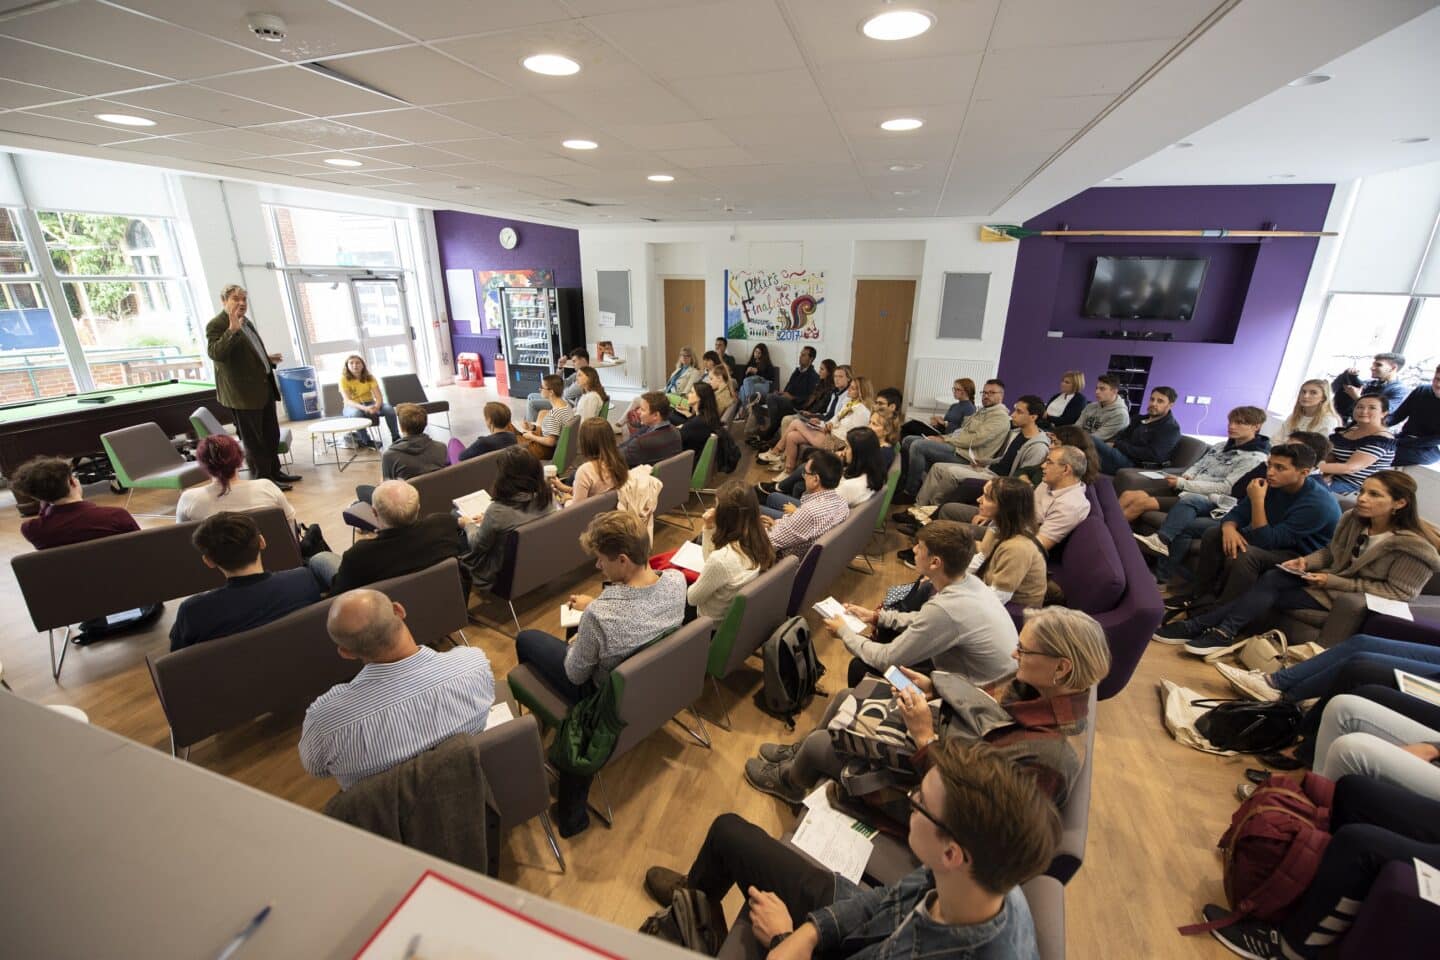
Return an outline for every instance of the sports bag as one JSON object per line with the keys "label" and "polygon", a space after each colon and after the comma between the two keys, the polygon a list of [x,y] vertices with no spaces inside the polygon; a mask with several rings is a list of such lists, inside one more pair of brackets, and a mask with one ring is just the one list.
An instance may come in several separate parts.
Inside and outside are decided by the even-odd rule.
{"label": "sports bag", "polygon": [[1300,782],[1273,774],[1233,814],[1231,824],[1218,843],[1224,855],[1224,888],[1233,913],[1227,918],[1178,928],[1182,934],[1209,932],[1247,917],[1273,922],[1283,919],[1313,880],[1330,837],[1328,830],[1334,782],[1309,772]]}
{"label": "sports bag", "polygon": [[1243,700],[1192,700],[1194,706],[1211,706],[1196,721],[1196,730],[1217,749],[1256,754],[1273,752],[1291,746],[1299,738],[1303,714],[1297,704],[1284,701],[1258,702]]}
{"label": "sports bag", "polygon": [[808,625],[802,617],[794,616],[784,621],[761,646],[763,665],[763,686],[756,696],[756,703],[764,712],[784,720],[788,729],[794,730],[796,715],[805,708],[817,692],[817,684],[824,671],[812,645]]}
{"label": "sports bag", "polygon": [[592,776],[602,768],[613,752],[625,724],[619,717],[614,685],[609,673],[597,678],[596,689],[575,704],[561,720],[548,752],[548,760],[560,771],[580,776]]}

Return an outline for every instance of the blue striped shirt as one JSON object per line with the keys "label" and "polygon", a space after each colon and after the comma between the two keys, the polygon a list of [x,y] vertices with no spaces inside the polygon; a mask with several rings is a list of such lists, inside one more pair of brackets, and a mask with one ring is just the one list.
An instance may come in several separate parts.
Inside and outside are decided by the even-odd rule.
{"label": "blue striped shirt", "polygon": [[343,790],[358,781],[404,762],[460,732],[477,733],[483,730],[494,698],[494,677],[488,660],[481,650],[463,646],[442,655],[424,645],[413,655],[392,663],[370,663],[349,683],[337,685],[322,695],[307,709],[299,745],[301,763],[314,776],[334,776]]}

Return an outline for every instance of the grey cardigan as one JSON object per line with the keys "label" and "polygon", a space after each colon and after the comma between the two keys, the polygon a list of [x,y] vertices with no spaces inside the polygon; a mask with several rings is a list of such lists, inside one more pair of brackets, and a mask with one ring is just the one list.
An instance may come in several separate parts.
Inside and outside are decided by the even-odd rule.
{"label": "grey cardigan", "polygon": [[496,500],[486,511],[482,522],[478,527],[466,526],[466,533],[469,549],[460,560],[472,571],[473,589],[488,590],[494,583],[504,558],[503,543],[506,533],[549,513],[549,509],[534,508],[528,503],[522,508]]}
{"label": "grey cardigan", "polygon": [[1327,609],[1331,609],[1337,593],[1370,593],[1380,597],[1408,602],[1418,596],[1433,575],[1440,570],[1440,553],[1426,538],[1408,531],[1396,531],[1373,548],[1363,551],[1358,558],[1352,556],[1356,544],[1368,527],[1350,509],[1342,515],[1330,543],[1303,558],[1307,571],[1328,573],[1325,588],[1307,587],[1306,592]]}

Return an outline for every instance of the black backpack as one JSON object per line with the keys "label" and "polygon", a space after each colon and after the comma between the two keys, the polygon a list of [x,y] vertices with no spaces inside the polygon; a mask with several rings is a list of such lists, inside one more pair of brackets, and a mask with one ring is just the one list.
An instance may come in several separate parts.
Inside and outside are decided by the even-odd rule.
{"label": "black backpack", "polygon": [[816,693],[824,694],[816,688],[825,668],[818,659],[811,641],[807,622],[802,617],[794,616],[784,621],[761,646],[763,665],[763,687],[756,695],[756,703],[764,712],[784,720],[788,729],[794,730],[796,715],[805,708]]}
{"label": "black backpack", "polygon": [[1296,704],[1284,701],[1258,702],[1243,700],[1197,700],[1192,702],[1196,706],[1214,705],[1196,720],[1196,729],[1217,749],[1256,754],[1273,752],[1291,746],[1299,738],[1303,714]]}
{"label": "black backpack", "polygon": [[716,472],[728,474],[734,472],[740,464],[741,458],[741,450],[727,429],[721,429],[715,433],[717,440],[715,459]]}

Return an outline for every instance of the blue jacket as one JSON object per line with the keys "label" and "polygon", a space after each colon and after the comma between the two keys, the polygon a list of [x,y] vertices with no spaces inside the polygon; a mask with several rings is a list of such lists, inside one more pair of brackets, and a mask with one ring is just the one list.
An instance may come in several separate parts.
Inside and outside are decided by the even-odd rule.
{"label": "blue jacket", "polygon": [[849,960],[895,960],[942,956],[956,960],[1039,960],[1032,915],[1018,886],[1007,893],[1001,911],[991,920],[978,924],[962,926],[939,924],[925,911],[916,910],[935,888],[930,869],[922,867],[906,875],[894,886],[862,890],[837,874],[835,903],[810,913],[807,918],[819,931],[817,955],[843,957]]}
{"label": "blue jacket", "polygon": [[1114,448],[1125,455],[1136,465],[1162,465],[1167,464],[1181,438],[1181,429],[1173,414],[1167,412],[1165,416],[1148,424],[1143,418],[1134,420],[1119,434],[1113,439]]}
{"label": "blue jacket", "polygon": [[1313,475],[1308,477],[1298,494],[1291,494],[1274,487],[1267,490],[1265,508],[1268,524],[1260,528],[1251,528],[1252,511],[1248,497],[1242,497],[1233,509],[1223,518],[1222,523],[1234,522],[1248,542],[1260,548],[1275,550],[1292,550],[1304,555],[1323,548],[1331,541],[1341,513],[1337,498]]}

